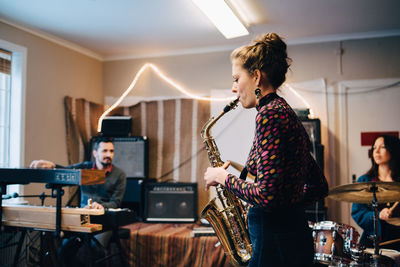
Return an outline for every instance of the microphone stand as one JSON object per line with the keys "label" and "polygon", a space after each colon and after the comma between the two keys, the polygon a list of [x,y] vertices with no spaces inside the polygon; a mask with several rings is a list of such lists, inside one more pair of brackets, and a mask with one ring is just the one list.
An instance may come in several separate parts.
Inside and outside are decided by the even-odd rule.
{"label": "microphone stand", "polygon": [[[1,208],[1,201],[3,198],[5,199],[18,198],[33,198],[39,197],[41,201],[41,205],[44,206],[44,202],[47,196],[48,197],[54,197],[51,195],[46,195],[44,191],[39,195],[19,195],[19,194],[15,192],[15,193],[8,195],[3,195],[2,193],[2,198],[0,198],[0,216],[2,215]],[[18,259],[20,255],[23,243],[25,239],[26,233],[26,231],[21,231],[21,235],[17,244],[17,248],[16,248],[14,257],[13,266],[17,266]],[[43,240],[43,235],[41,235],[41,244],[40,246],[42,247]],[[0,186],[0,189],[1,193],[5,192],[5,187],[4,190]],[[0,221],[0,227],[1,225],[1,219]]]}
{"label": "microphone stand", "polygon": [[14,198],[34,198],[39,197],[41,201],[41,206],[44,206],[44,201],[46,197],[54,197],[51,195],[46,195],[45,192],[43,192],[39,195],[20,195],[17,193],[15,193],[11,196]]}
{"label": "microphone stand", "polygon": [[7,184],[1,182],[0,185],[0,197],[1,195],[0,200],[0,232],[4,231],[3,230],[2,223],[2,203],[3,195],[7,194],[6,193]]}

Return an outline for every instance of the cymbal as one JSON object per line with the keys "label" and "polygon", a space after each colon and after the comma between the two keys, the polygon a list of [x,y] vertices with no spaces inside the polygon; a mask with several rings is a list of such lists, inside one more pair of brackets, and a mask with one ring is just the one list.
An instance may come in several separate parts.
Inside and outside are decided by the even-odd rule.
{"label": "cymbal", "polygon": [[385,203],[399,201],[400,199],[400,182],[358,182],[360,183],[349,184],[337,186],[329,190],[328,197],[339,201],[343,201],[356,203],[371,204],[373,201],[373,186],[376,185],[376,197],[378,203]]}

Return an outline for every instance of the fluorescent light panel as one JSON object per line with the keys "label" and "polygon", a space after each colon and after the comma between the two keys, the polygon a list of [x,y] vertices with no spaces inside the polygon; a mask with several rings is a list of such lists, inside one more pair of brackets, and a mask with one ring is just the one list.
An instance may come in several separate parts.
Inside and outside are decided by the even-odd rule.
{"label": "fluorescent light panel", "polygon": [[250,34],[246,28],[224,0],[192,0],[202,11],[225,37],[225,38],[229,39]]}

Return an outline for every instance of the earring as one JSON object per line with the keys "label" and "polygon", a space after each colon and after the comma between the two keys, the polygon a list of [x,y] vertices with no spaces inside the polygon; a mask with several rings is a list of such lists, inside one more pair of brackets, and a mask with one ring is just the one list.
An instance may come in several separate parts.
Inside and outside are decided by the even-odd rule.
{"label": "earring", "polygon": [[258,88],[256,88],[254,92],[258,100],[260,98],[261,94],[261,90]]}

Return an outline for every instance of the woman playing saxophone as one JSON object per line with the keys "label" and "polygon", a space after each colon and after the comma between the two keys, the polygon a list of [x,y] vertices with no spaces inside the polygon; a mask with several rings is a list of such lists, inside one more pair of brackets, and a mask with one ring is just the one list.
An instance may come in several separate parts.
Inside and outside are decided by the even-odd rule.
{"label": "woman playing saxophone", "polygon": [[220,184],[238,197],[250,204],[247,220],[253,252],[249,266],[309,266],[313,264],[314,248],[312,234],[307,221],[304,210],[304,204],[319,200],[327,195],[328,187],[326,179],[310,153],[311,145],[307,133],[291,107],[276,92],[285,80],[285,76],[290,64],[290,60],[287,56],[286,45],[276,33],[269,33],[255,40],[251,44],[235,49],[231,55],[233,83],[232,92],[236,94],[243,107],[247,109],[256,108],[257,114],[255,119],[256,129],[252,147],[249,154],[245,170],[256,177],[255,181],[245,181],[231,174],[226,170],[227,164],[221,167],[209,167],[204,176],[206,187],[213,186]]}

